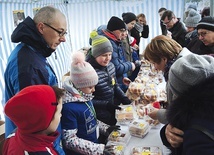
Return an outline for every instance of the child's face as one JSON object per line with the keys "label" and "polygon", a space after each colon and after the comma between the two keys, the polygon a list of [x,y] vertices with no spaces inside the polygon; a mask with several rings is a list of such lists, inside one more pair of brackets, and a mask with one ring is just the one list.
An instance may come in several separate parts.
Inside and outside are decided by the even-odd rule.
{"label": "child's face", "polygon": [[94,92],[95,90],[95,86],[90,86],[92,87],[79,88],[82,92],[86,94],[90,94]]}
{"label": "child's face", "polygon": [[56,111],[52,120],[49,126],[46,130],[47,135],[48,134],[52,133],[56,131],[60,121],[61,117],[62,103],[62,98],[60,98],[59,102],[58,100],[58,104],[56,110]]}
{"label": "child's face", "polygon": [[96,60],[99,65],[104,66],[104,67],[108,65],[112,57],[112,52],[109,52],[105,53],[97,57]]}

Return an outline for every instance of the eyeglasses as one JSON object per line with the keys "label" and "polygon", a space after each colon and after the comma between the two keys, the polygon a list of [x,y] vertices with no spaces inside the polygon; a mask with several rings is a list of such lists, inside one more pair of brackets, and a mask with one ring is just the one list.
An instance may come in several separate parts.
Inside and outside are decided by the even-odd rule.
{"label": "eyeglasses", "polygon": [[198,33],[198,37],[201,37],[199,36],[204,37],[205,37],[207,33],[208,34],[210,32],[205,31],[207,32],[202,32]]}
{"label": "eyeglasses", "polygon": [[121,29],[118,31],[122,32],[126,32],[126,29]]}
{"label": "eyeglasses", "polygon": [[45,25],[52,29],[58,33],[60,37],[64,36],[68,33],[66,32],[60,31],[58,30],[46,23],[43,24]]}
{"label": "eyeglasses", "polygon": [[174,17],[172,17],[168,22],[164,23],[163,19],[161,22],[164,24],[162,25],[168,25]]}

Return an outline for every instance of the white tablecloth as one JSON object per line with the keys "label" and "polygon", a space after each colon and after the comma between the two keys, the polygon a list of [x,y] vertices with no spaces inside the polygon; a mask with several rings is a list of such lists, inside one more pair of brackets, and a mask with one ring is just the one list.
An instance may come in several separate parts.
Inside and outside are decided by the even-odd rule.
{"label": "white tablecloth", "polygon": [[[163,125],[161,124],[160,124],[155,128],[151,128],[147,135],[144,136],[146,137],[140,138],[132,136],[131,137],[130,141],[126,144],[128,145],[126,146],[124,155],[130,155],[131,151],[132,148],[136,146],[159,146],[157,147],[161,148],[163,155],[169,155],[170,151],[163,145],[160,137],[160,130]],[[128,130],[128,126],[124,125],[119,125],[121,126],[121,130],[124,130],[129,132]]]}

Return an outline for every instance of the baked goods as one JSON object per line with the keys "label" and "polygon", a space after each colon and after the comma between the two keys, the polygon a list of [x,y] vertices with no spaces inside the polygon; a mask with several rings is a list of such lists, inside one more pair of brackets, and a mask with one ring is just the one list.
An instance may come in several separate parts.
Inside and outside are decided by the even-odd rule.
{"label": "baked goods", "polygon": [[109,154],[114,155],[124,155],[124,151],[125,145],[121,143],[120,145],[120,143],[108,142],[105,147],[104,152],[107,151]]}
{"label": "baked goods", "polygon": [[142,120],[138,121],[140,120],[135,120],[137,121],[133,121],[130,125],[129,127],[129,131],[132,136],[136,136],[137,137],[142,138],[149,132],[150,128],[148,122]]}
{"label": "baked goods", "polygon": [[142,83],[131,82],[128,89],[130,93],[137,94],[137,95],[141,95],[142,91],[143,93],[144,88],[144,84]]}
{"label": "baked goods", "polygon": [[116,110],[116,116],[117,122],[121,124],[125,124],[130,122],[133,121],[134,117],[134,107],[131,105],[124,105],[120,106],[121,108],[121,110]]}
{"label": "baked goods", "polygon": [[157,100],[159,96],[158,95],[160,94],[161,95],[161,99],[163,98],[164,94],[163,92],[159,93],[159,92],[158,89],[159,84],[165,85],[165,83],[163,83],[164,79],[162,72],[160,71],[155,70],[154,67],[150,67],[153,66],[147,62],[145,63],[150,65],[141,65],[140,71],[139,71],[138,75],[133,82],[130,83],[127,91],[126,94],[127,95],[129,99],[136,101],[141,102],[144,104],[148,104]]}
{"label": "baked goods", "polygon": [[134,147],[132,150],[131,155],[162,155],[162,152],[160,148],[155,146],[137,146],[139,147]]}
{"label": "baked goods", "polygon": [[[152,128],[156,128],[157,125],[161,123],[157,120],[155,120],[148,116],[148,113],[152,112],[155,108],[154,107],[155,104],[160,102],[153,102],[153,103],[146,105],[146,106],[141,104],[137,105],[136,108],[137,114],[140,119],[144,119],[145,121],[149,123],[149,124]],[[159,107],[160,109],[160,105],[159,103]]]}
{"label": "baked goods", "polygon": [[126,132],[122,130],[118,130],[116,131],[112,131],[108,138],[108,141],[116,142],[120,142],[126,144],[128,143],[131,137],[130,133],[128,132]]}

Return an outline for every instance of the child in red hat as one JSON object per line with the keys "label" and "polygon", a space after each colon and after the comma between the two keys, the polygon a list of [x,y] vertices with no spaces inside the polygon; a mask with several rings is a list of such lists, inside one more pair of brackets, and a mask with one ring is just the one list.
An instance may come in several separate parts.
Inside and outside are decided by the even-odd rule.
{"label": "child in red hat", "polygon": [[23,155],[33,153],[33,154],[42,155],[49,154],[54,155],[58,155],[53,146],[53,142],[56,140],[60,133],[58,133],[57,128],[59,124],[61,115],[62,103],[62,97],[64,94],[64,90],[57,87],[53,87],[46,85],[32,85],[34,86],[29,86],[23,89],[17,94],[10,99],[5,106],[4,111],[7,116],[14,122],[17,128],[11,135],[9,135],[4,144],[3,151],[3,155]]}

